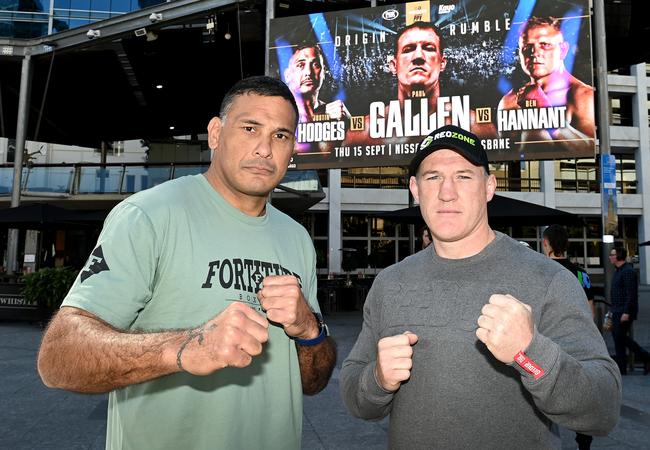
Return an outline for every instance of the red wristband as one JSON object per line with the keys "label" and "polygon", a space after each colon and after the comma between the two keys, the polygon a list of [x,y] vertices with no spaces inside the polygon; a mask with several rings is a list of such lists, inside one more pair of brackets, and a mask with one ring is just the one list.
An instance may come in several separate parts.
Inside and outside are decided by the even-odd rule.
{"label": "red wristband", "polygon": [[514,356],[514,361],[527,372],[532,375],[536,379],[540,379],[544,374],[546,372],[533,361],[522,351],[520,351]]}

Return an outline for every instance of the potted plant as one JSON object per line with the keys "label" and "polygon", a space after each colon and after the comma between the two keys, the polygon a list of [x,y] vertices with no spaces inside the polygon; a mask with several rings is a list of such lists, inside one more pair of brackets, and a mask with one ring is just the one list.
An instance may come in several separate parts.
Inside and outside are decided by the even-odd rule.
{"label": "potted plant", "polygon": [[24,276],[24,285],[23,294],[25,297],[25,302],[29,304],[37,304],[47,318],[60,306],[68,291],[72,285],[79,271],[70,267],[57,267],[55,268],[44,268]]}

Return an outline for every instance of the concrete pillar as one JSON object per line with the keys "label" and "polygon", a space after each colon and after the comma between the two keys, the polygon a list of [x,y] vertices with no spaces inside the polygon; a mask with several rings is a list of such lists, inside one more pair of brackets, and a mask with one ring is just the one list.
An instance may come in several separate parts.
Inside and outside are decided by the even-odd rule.
{"label": "concrete pillar", "polygon": [[[638,224],[639,242],[650,240],[650,130],[648,124],[648,79],[646,75],[646,63],[641,63],[631,67],[631,75],[636,79],[636,93],[633,97],[632,111],[633,115],[633,125],[639,128],[639,146],[636,150],[635,155],[637,178],[637,192],[642,194],[642,205],[643,211]],[[650,284],[650,246],[639,247],[640,269],[640,284]]]}
{"label": "concrete pillar", "polygon": [[555,189],[555,165],[554,161],[540,161],[541,190],[544,195],[544,206],[551,208],[556,208]]}
{"label": "concrete pillar", "polygon": [[38,253],[39,245],[38,247],[39,232],[35,230],[26,230],[25,239],[23,264],[22,273],[31,273],[36,270],[38,261],[40,256]]}
{"label": "concrete pillar", "polygon": [[329,249],[328,250],[328,271],[330,274],[335,273],[341,273],[342,246],[341,231],[341,169],[330,169],[328,172],[328,185],[329,215],[328,238]]}

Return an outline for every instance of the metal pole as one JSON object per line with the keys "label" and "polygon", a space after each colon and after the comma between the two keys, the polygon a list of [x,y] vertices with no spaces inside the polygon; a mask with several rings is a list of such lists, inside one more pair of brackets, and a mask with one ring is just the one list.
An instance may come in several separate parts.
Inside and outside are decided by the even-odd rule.
{"label": "metal pole", "polygon": [[50,0],[50,4],[48,18],[48,33],[46,34],[51,35],[53,32],[54,10],[54,1],[56,0]]}
{"label": "metal pole", "polygon": [[275,4],[275,0],[266,0],[266,18],[265,41],[265,73],[268,77],[269,73],[269,58],[270,36],[270,19],[274,18]]}
{"label": "metal pole", "polygon": [[[604,0],[593,0],[594,31],[595,37],[594,41],[596,54],[596,69],[599,124],[598,129],[599,147],[600,155],[610,155],[609,103],[607,73],[606,34],[604,4]],[[602,251],[601,258],[604,269],[604,292],[606,300],[610,303],[610,290],[614,269],[613,265],[609,263],[608,255],[613,247],[614,235],[606,235],[606,229],[607,205],[601,205],[601,223],[603,231]],[[602,173],[601,171],[601,193],[604,188]]]}
{"label": "metal pole", "polygon": [[[16,141],[14,161],[14,170],[13,185],[11,199],[11,207],[15,207],[20,206],[21,182],[23,163],[23,155],[25,150],[26,134],[28,119],[28,107],[31,91],[31,81],[32,69],[31,52],[27,48],[22,62],[21,79],[19,95],[19,100],[17,120]],[[7,254],[7,272],[11,274],[17,271],[18,229],[11,229],[8,231]]]}

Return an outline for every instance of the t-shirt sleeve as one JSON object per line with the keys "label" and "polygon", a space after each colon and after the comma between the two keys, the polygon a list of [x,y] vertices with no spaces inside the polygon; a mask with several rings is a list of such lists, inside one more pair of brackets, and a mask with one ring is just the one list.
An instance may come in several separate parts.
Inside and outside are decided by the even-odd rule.
{"label": "t-shirt sleeve", "polygon": [[594,296],[593,289],[590,278],[586,271],[579,269],[578,274],[578,278],[588,300],[594,300]]}
{"label": "t-shirt sleeve", "polygon": [[305,253],[308,254],[306,266],[307,271],[305,276],[308,280],[304,294],[312,310],[317,313],[321,313],[317,297],[317,284],[316,261],[316,256],[313,244],[309,236],[305,245]]}
{"label": "t-shirt sleeve", "polygon": [[109,215],[95,247],[89,258],[63,302],[63,306],[77,307],[93,314],[118,329],[128,329],[151,298],[156,270],[156,264],[159,252],[156,244],[159,240],[154,226],[149,217],[137,206],[123,201]]}

